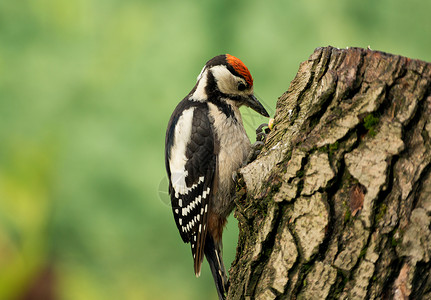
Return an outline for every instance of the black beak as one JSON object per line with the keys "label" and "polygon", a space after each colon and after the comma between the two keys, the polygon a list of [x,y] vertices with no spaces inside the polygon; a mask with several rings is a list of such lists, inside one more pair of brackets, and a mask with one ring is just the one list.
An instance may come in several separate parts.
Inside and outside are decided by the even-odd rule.
{"label": "black beak", "polygon": [[270,117],[268,113],[263,106],[257,99],[253,94],[245,99],[245,103],[244,104],[260,114],[266,117]]}

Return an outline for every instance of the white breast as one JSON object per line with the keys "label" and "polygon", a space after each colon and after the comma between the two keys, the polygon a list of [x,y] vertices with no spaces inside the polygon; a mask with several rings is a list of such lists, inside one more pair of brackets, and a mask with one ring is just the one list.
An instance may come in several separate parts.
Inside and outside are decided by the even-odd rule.
{"label": "white breast", "polygon": [[251,144],[243,125],[239,109],[233,106],[232,108],[235,114],[236,120],[232,118],[227,118],[225,114],[218,109],[214,104],[209,103],[210,114],[214,120],[215,131],[220,144],[220,151],[218,155],[217,165],[219,178],[218,186],[216,187],[218,200],[214,202],[217,204],[213,207],[219,214],[227,216],[231,211],[234,205],[233,203],[231,194],[234,187],[234,182],[232,177],[233,173],[241,167],[247,158],[251,148]]}

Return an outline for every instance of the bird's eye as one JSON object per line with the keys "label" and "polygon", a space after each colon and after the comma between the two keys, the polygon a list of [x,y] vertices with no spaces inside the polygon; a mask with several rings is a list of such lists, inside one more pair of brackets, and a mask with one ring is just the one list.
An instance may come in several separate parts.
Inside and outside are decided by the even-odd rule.
{"label": "bird's eye", "polygon": [[240,91],[244,91],[246,89],[246,85],[244,83],[240,82],[238,84],[238,90]]}

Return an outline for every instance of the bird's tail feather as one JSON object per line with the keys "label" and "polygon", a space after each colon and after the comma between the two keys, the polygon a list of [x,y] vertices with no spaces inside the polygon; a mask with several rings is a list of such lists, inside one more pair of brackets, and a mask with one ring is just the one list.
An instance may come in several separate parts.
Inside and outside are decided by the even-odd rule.
{"label": "bird's tail feather", "polygon": [[207,260],[210,266],[211,271],[214,279],[218,294],[220,300],[224,300],[226,297],[228,285],[225,268],[223,263],[221,249],[221,243],[215,243],[213,239],[210,235],[207,235],[205,245],[204,252]]}

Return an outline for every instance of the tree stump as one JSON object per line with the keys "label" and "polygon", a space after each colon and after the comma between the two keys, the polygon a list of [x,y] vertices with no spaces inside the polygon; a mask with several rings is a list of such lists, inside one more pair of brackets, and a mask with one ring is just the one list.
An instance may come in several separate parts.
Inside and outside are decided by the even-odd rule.
{"label": "tree stump", "polygon": [[289,88],[278,100],[274,126],[258,159],[240,170],[237,188],[237,207],[235,215],[239,222],[240,232],[236,257],[230,270],[229,299],[431,299],[431,88],[431,64],[425,62],[371,50],[357,48],[341,49],[326,47],[316,49],[307,61],[303,62]]}

